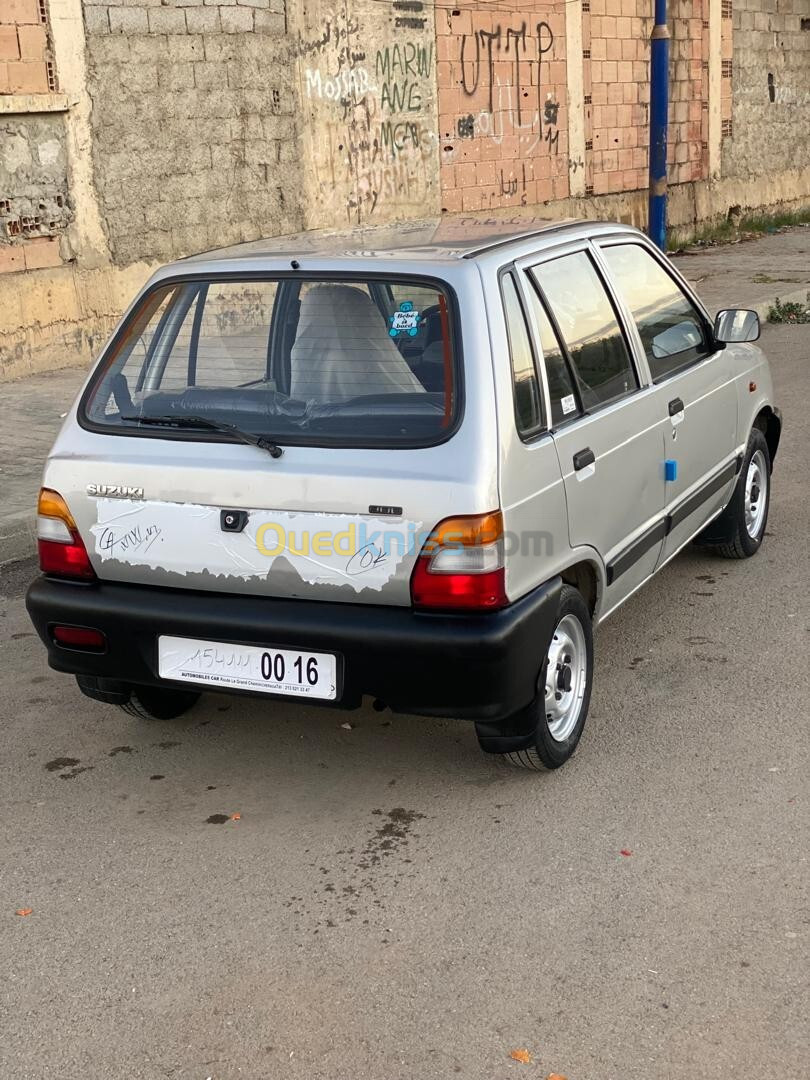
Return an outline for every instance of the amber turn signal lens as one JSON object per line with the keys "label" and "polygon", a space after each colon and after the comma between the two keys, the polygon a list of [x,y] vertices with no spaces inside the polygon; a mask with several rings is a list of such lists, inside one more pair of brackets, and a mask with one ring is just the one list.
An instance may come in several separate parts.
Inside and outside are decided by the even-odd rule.
{"label": "amber turn signal lens", "polygon": [[494,543],[503,536],[503,518],[500,510],[482,515],[458,517],[445,519],[436,526],[422,548],[422,555],[430,554],[443,547],[477,546]]}
{"label": "amber turn signal lens", "polygon": [[51,489],[41,488],[38,503],[38,514],[43,516],[56,518],[64,522],[70,530],[76,530],[76,524],[65,501],[59,493]]}

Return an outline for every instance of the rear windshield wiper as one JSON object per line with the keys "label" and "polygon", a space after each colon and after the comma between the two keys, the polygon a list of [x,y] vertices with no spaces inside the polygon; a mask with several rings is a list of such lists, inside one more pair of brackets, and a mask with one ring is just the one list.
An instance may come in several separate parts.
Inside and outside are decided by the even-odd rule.
{"label": "rear windshield wiper", "polygon": [[184,415],[167,415],[161,416],[141,415],[139,416],[121,416],[120,420],[146,425],[150,425],[207,428],[221,433],[230,435],[246,444],[253,445],[268,452],[274,459],[282,456],[283,452],[282,448],[270,439],[243,430],[231,424],[203,417]]}

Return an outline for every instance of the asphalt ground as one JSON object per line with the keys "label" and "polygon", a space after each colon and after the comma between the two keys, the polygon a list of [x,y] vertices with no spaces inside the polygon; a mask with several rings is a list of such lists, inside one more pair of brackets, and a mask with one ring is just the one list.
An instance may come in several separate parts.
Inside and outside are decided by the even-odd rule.
{"label": "asphalt ground", "polygon": [[[767,327],[763,335],[785,419],[766,543],[754,560],[731,562],[688,549],[599,630],[592,713],[577,755],[557,773],[534,775],[504,769],[479,753],[471,726],[363,710],[354,714],[211,695],[180,721],[145,723],[83,698],[70,678],[51,672],[24,611],[23,590],[35,570],[29,562],[0,570],[0,1075],[3,1080],[232,1080],[429,1080],[564,1076],[571,1080],[803,1080],[808,1074],[808,719],[810,695],[808,448],[810,441],[810,327]],[[528,1050],[528,1065],[509,1055]]]}

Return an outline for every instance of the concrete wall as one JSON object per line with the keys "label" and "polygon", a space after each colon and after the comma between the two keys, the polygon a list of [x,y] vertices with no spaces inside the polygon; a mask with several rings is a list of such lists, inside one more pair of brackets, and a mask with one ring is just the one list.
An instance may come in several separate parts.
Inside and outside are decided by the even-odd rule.
{"label": "concrete wall", "polygon": [[810,132],[810,0],[733,0],[733,106],[730,110],[731,129],[723,140],[723,175],[749,178],[807,167]]}
{"label": "concrete wall", "polygon": [[413,2],[362,0],[338,8],[329,0],[312,0],[287,12],[283,0],[136,0],[124,7],[101,0],[84,0],[94,177],[111,258],[121,266],[138,259],[164,260],[197,250],[302,228],[389,220],[393,217],[439,212],[435,89],[435,31],[432,12]]}
{"label": "concrete wall", "polygon": [[[471,0],[459,7],[437,0],[234,0],[0,0],[0,379],[90,359],[152,266],[195,251],[305,228],[353,226],[448,213],[541,214],[613,218],[645,224],[649,94],[648,73],[652,0]],[[810,202],[810,54],[810,0],[670,0],[671,64],[669,223],[679,238],[738,204],[747,208]]]}
{"label": "concrete wall", "polygon": [[342,227],[439,213],[438,148],[436,97],[436,41],[433,7],[414,0],[355,0],[340,7],[329,0],[309,0],[291,13],[290,36],[284,56],[295,65],[300,101],[301,154],[298,176],[309,192],[305,220],[306,228],[322,226]]}
{"label": "concrete wall", "polygon": [[[1,0],[0,26],[14,21],[16,40],[5,33],[2,47],[20,50],[20,63],[33,66],[24,79],[0,90],[0,159],[6,182],[0,234],[0,379],[87,361],[100,347],[149,268],[140,262],[120,271],[112,266],[102,225],[92,171],[90,113],[85,60],[85,30],[80,0]],[[22,59],[27,29],[41,27],[36,40],[46,39],[42,56]]]}
{"label": "concrete wall", "polygon": [[40,245],[30,248],[23,241],[36,237],[56,237],[65,230],[72,217],[68,187],[65,125],[61,116],[42,114],[29,117],[19,116],[0,116],[0,235],[7,244],[0,250],[25,252],[39,249]]}
{"label": "concrete wall", "polygon": [[296,162],[295,119],[297,108],[291,65],[278,61],[285,32],[284,0],[254,0],[216,4],[195,0],[164,6],[157,0],[143,0],[123,6],[84,0],[94,173],[102,218],[113,263],[124,266],[138,260],[163,261],[194,251],[300,228],[302,193]]}

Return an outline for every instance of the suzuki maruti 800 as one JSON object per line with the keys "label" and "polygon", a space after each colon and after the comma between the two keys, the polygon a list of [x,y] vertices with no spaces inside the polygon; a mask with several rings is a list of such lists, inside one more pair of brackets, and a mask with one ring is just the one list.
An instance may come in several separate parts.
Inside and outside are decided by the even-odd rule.
{"label": "suzuki maruti 800", "polygon": [[257,242],[184,260],[157,271],[133,303],[70,411],[47,461],[39,503],[38,536],[42,575],[29,587],[28,608],[54,669],[74,675],[84,694],[142,717],[172,718],[192,707],[203,690],[275,699],[305,700],[351,710],[367,695],[396,711],[473,720],[481,748],[529,767],[557,768],[573,753],[586,722],[593,675],[593,630],[693,539],[732,559],[755,555],[766,531],[772,468],[782,429],[754,312],[724,310],[713,319],[669,261],[635,229],[604,223],[480,223],[467,218],[461,225],[417,224],[340,236],[315,233]]}

